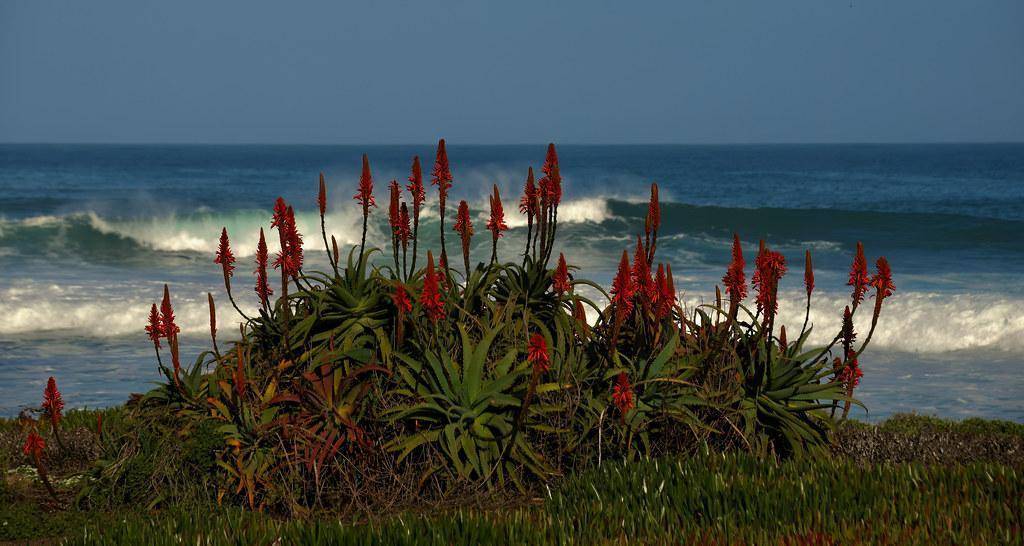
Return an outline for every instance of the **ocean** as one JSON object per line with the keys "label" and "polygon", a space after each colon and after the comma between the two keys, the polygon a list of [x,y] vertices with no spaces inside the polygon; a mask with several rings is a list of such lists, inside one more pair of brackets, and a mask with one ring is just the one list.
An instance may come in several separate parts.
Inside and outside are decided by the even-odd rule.
{"label": "ocean", "polygon": [[[818,286],[811,312],[814,343],[832,339],[849,293],[845,283],[856,242],[863,241],[869,263],[882,254],[891,262],[897,291],[887,303],[870,347],[861,358],[864,377],[857,393],[869,410],[854,409],[853,416],[874,421],[900,411],[960,418],[974,416],[1024,421],[1024,144],[950,144],[946,145],[760,145],[558,146],[564,185],[557,249],[585,276],[608,286],[623,248],[631,249],[643,223],[650,182],[659,183],[663,209],[657,260],[671,263],[681,297],[690,306],[711,300],[729,261],[731,233],[739,233],[751,264],[760,238],[785,255],[790,271],[781,282],[780,320],[798,331],[804,315],[802,273],[804,249],[813,253]],[[208,345],[207,291],[218,299],[220,338],[229,336],[234,322],[213,257],[221,227],[227,227],[239,262],[233,288],[241,307],[256,308],[250,275],[259,227],[269,228],[272,204],[279,195],[294,204],[313,268],[326,266],[316,207],[318,172],[328,181],[328,229],[347,245],[358,243],[360,215],[353,201],[362,153],[369,154],[380,208],[375,210],[369,237],[372,244],[386,244],[387,182],[407,178],[412,157],[419,154],[429,174],[434,146],[24,145],[0,145],[0,416],[14,416],[23,406],[38,405],[47,377],[56,376],[69,407],[115,405],[159,379],[152,347],[143,331],[149,307],[160,298],[163,282],[170,285],[182,329],[185,362]],[[488,260],[491,244],[483,229],[491,184],[499,187],[512,230],[498,251],[510,259],[521,247],[526,227],[516,207],[528,166],[540,169],[546,146],[465,146],[449,143],[454,181],[449,219],[459,198],[468,200],[477,224],[473,260]],[[436,201],[429,195],[420,248],[438,248]]]}

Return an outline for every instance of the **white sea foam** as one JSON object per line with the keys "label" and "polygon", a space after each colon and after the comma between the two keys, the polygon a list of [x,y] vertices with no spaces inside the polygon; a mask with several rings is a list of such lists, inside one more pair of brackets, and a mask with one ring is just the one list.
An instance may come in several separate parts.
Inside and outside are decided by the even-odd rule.
{"label": "white sea foam", "polygon": [[[159,302],[163,287],[155,282],[125,287],[121,290],[101,289],[86,285],[37,284],[28,282],[21,282],[13,286],[0,290],[0,336],[38,335],[48,332],[103,338],[137,334],[142,336],[151,304]],[[203,334],[209,331],[209,314],[206,291],[199,286],[173,285],[171,291],[177,321],[184,334]],[[221,294],[223,289],[214,292],[218,302],[218,323],[223,331],[238,331],[231,325],[238,320],[235,311]],[[255,313],[255,306],[245,304],[250,298],[240,298],[243,310],[249,313]]]}
{"label": "white sea foam", "polygon": [[[558,222],[567,224],[600,223],[613,218],[608,205],[608,200],[602,197],[587,198],[563,201],[558,208]],[[505,219],[510,228],[527,227],[527,216],[520,213],[517,202],[505,205]],[[478,216],[485,221],[489,213],[486,202],[481,205],[481,210],[486,211]]]}
{"label": "white sea foam", "polygon": [[[886,301],[870,346],[877,349],[925,353],[936,353],[975,349],[991,349],[1024,355],[1024,315],[1020,311],[1024,306],[1023,299],[1003,299],[985,294],[946,294],[922,292],[901,292]],[[814,345],[827,345],[839,331],[843,310],[850,301],[847,294],[823,294],[819,291],[813,295],[809,323],[814,327],[807,343]],[[793,291],[780,294],[778,324],[785,324],[791,340],[798,334],[804,320],[806,305],[805,293]],[[854,317],[859,340],[863,340],[869,330],[873,301],[868,299]],[[679,294],[689,311],[700,305],[714,303],[711,299]],[[608,303],[596,290],[584,286],[584,295],[602,307]],[[593,323],[597,314],[588,309],[588,321]]]}
{"label": "white sea foam", "polygon": [[[87,215],[90,226],[97,231],[130,239],[143,246],[160,251],[172,252],[176,251],[213,253],[217,250],[221,229],[227,226],[233,252],[238,256],[250,256],[255,254],[259,229],[264,229],[269,249],[273,252],[279,248],[278,238],[270,229],[271,212],[188,216],[173,215],[142,220],[107,220],[90,211]],[[357,214],[344,211],[327,213],[326,221],[331,233],[335,235],[340,244],[356,244],[359,238],[353,236],[359,228]],[[296,219],[300,232],[304,234],[304,247],[313,250],[323,250],[324,244],[320,235],[319,215],[314,213],[298,213]]]}

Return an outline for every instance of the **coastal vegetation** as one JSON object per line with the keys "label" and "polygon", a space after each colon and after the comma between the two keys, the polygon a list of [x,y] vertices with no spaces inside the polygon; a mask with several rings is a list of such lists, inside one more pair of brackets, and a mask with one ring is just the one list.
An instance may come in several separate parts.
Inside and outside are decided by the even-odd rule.
{"label": "coastal vegetation", "polygon": [[[863,246],[857,244],[848,279],[850,299],[831,325],[776,324],[779,280],[790,270],[785,257],[761,240],[750,279],[740,237],[734,236],[731,261],[710,303],[688,308],[679,298],[671,264],[657,261],[660,208],[657,185],[652,183],[646,220],[623,253],[610,290],[583,278],[569,256],[555,252],[563,187],[556,149],[550,144],[538,178],[528,169],[518,209],[526,218],[525,245],[504,263],[497,252],[509,227],[501,194],[493,187],[486,225],[475,226],[466,200],[448,217],[448,194],[454,180],[442,139],[430,175],[440,221],[440,249],[421,249],[419,230],[428,188],[418,157],[413,159],[408,183],[388,185],[389,246],[368,247],[367,222],[378,208],[370,162],[365,155],[354,199],[363,217],[360,244],[343,253],[327,224],[327,184],[321,175],[317,197],[321,233],[299,233],[293,206],[280,197],[274,205],[270,233],[259,230],[252,288],[243,286],[226,228],[213,261],[222,273],[225,299],[240,316],[239,331],[218,329],[215,298],[210,294],[210,348],[197,355],[181,355],[171,286],[153,303],[145,330],[163,380],[153,389],[110,411],[65,411],[56,378],[49,378],[42,404],[3,426],[5,442],[17,437],[18,450],[4,444],[4,515],[22,534],[0,530],[5,539],[58,534],[72,543],[242,542],[247,543],[463,543],[477,541],[544,543],[638,540],[709,543],[1001,542],[1021,532],[1020,425],[980,424],[977,434],[998,439],[982,461],[929,458],[920,442],[902,459],[870,435],[922,434],[948,425],[916,421],[912,432],[848,422],[862,372],[860,360],[895,289],[888,260],[879,256],[871,273]],[[303,239],[319,236],[327,253],[325,271],[308,270]],[[816,285],[809,250],[802,266],[808,316]],[[490,255],[472,256],[472,237],[490,237]],[[831,328],[825,347],[806,343],[813,328]],[[856,313],[871,315],[868,332],[855,332]],[[935,432],[941,438],[955,437],[963,423]],[[253,299],[257,311],[245,313],[237,300]],[[279,250],[272,257],[266,240],[275,232]]]}

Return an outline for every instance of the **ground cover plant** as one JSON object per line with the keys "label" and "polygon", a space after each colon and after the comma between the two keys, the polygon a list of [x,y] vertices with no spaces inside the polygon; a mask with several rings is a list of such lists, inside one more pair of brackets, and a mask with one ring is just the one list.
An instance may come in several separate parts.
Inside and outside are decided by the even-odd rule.
{"label": "ground cover plant", "polygon": [[[378,209],[370,163],[365,155],[354,199],[362,214],[361,243],[343,254],[327,225],[327,185],[321,176],[317,200],[320,234],[299,233],[293,206],[279,198],[274,207],[270,233],[259,231],[252,294],[242,284],[226,228],[213,261],[222,271],[225,298],[241,317],[237,336],[217,328],[214,296],[210,294],[210,349],[197,355],[181,355],[171,289],[165,286],[145,328],[164,382],[82,428],[91,439],[71,442],[62,431],[63,403],[55,378],[49,380],[41,407],[26,410],[19,421],[23,456],[50,497],[49,506],[109,510],[128,504],[150,508],[215,504],[289,517],[328,511],[350,515],[390,512],[422,505],[530,497],[554,479],[581,472],[606,472],[606,461],[650,461],[685,453],[741,451],[756,459],[828,460],[834,426],[847,418],[861,374],[860,357],[869,344],[885,301],[895,290],[888,261],[880,256],[871,275],[863,247],[858,244],[849,275],[850,305],[836,311],[835,334],[824,348],[807,346],[812,326],[806,319],[799,329],[776,324],[778,284],[789,268],[783,255],[761,241],[749,280],[740,236],[734,236],[732,256],[712,303],[688,308],[678,298],[671,264],[657,262],[660,209],[657,185],[652,184],[647,217],[630,249],[624,249],[610,291],[583,278],[564,254],[554,255],[562,188],[556,148],[550,144],[538,179],[529,168],[518,208],[527,220],[525,243],[513,261],[500,262],[498,248],[509,225],[497,186],[490,197],[489,222],[475,227],[466,201],[460,202],[448,223],[447,197],[454,180],[442,139],[431,172],[441,226],[439,253],[421,247],[419,228],[428,190],[419,159],[414,157],[407,186],[392,180],[388,190],[389,248],[367,247],[368,218]],[[88,449],[93,464],[81,469],[72,494],[52,483],[51,473],[71,449]],[[319,236],[327,250],[326,272],[306,269],[303,239]],[[808,313],[816,284],[809,250],[803,267]],[[489,235],[491,251],[488,256],[472,256],[472,237]],[[853,326],[856,313],[871,313],[871,328],[860,337]],[[245,314],[236,301],[246,296],[259,303],[256,312]],[[455,236],[460,251],[450,262],[446,239]],[[279,251],[272,257],[266,241],[276,231]],[[604,299],[584,297],[584,286]]]}

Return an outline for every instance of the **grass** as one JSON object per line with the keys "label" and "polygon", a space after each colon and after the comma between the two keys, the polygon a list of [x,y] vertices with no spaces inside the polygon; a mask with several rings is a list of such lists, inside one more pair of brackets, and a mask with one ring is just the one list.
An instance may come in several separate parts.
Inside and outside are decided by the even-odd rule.
{"label": "grass", "polygon": [[67,544],[258,544],[285,543],[318,544],[625,543],[629,542],[761,544],[790,542],[799,544],[918,543],[992,544],[1020,542],[1020,514],[1024,512],[1024,483],[1019,470],[1004,466],[980,463],[963,466],[928,466],[912,463],[863,467],[844,460],[792,460],[778,463],[743,454],[723,455],[708,453],[688,459],[666,459],[611,463],[566,480],[538,505],[510,510],[457,510],[438,516],[403,514],[359,525],[327,519],[279,521],[257,513],[238,511],[171,511],[154,516],[136,513],[82,527],[74,518],[63,518],[59,523],[78,526],[76,533],[69,527]]}
{"label": "grass", "polygon": [[[126,506],[123,512],[40,509],[44,496],[34,498],[5,486],[0,503],[0,541],[20,541],[59,536],[65,544],[430,544],[509,543],[552,544],[578,543],[835,544],[905,544],[909,543],[966,544],[1021,543],[1021,516],[1024,512],[1024,483],[1021,466],[982,461],[965,464],[926,464],[919,462],[860,463],[848,456],[792,458],[781,462],[753,454],[701,452],[690,458],[671,457],[630,462],[614,461],[567,478],[551,489],[545,488],[511,507],[496,509],[465,507],[437,513],[405,513],[341,521],[325,512],[304,519],[281,520],[256,512],[210,506],[176,506],[153,512]],[[1024,439],[1021,424],[981,420],[953,421],[903,414],[876,425],[852,423],[844,427],[910,436],[924,434],[1007,436]],[[0,430],[9,431],[10,422],[0,421]]]}

